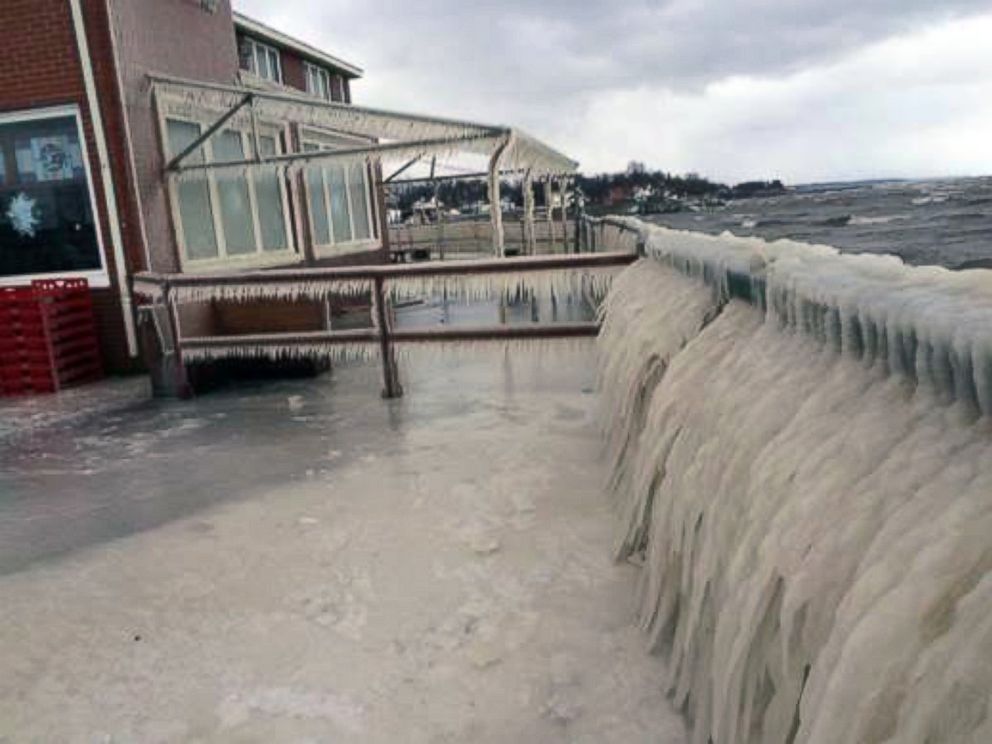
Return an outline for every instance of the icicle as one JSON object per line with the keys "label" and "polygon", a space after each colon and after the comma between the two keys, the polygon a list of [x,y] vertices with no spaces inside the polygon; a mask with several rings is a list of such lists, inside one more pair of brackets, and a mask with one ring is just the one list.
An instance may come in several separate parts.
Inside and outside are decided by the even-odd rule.
{"label": "icicle", "polygon": [[184,361],[191,364],[228,359],[263,359],[273,361],[294,361],[308,359],[329,360],[333,362],[370,362],[379,358],[379,344],[370,342],[287,344],[280,346],[276,345],[242,344],[232,341],[231,343],[184,347],[183,352]]}
{"label": "icicle", "polygon": [[409,363],[413,361],[429,365],[436,360],[442,360],[455,356],[475,357],[485,354],[502,355],[509,353],[542,357],[550,353],[561,354],[586,354],[593,349],[593,338],[573,337],[561,338],[529,338],[483,339],[448,341],[410,341],[396,340],[395,347],[399,358]]}
{"label": "icicle", "polygon": [[160,299],[163,295],[163,289],[161,285],[156,282],[146,280],[137,277],[133,280],[132,290],[134,294],[154,301]]}
{"label": "icicle", "polygon": [[446,295],[450,299],[471,302],[503,298],[512,298],[533,294],[542,297],[554,297],[560,299],[568,297],[586,297],[597,301],[606,295],[613,277],[620,270],[613,267],[595,269],[506,272],[479,274],[454,274],[393,278],[387,281],[387,285],[393,299],[398,300]]}
{"label": "icicle", "polygon": [[366,279],[308,279],[302,271],[300,278],[289,281],[266,281],[235,283],[228,282],[212,284],[206,283],[179,284],[170,291],[178,303],[187,303],[217,301],[248,302],[255,300],[288,300],[307,299],[316,300],[323,299],[330,295],[355,296],[365,296],[371,292],[371,281]]}

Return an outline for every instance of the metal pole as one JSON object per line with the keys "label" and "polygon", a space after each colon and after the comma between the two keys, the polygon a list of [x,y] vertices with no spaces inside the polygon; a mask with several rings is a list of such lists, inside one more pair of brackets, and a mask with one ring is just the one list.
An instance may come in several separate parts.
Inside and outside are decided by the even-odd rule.
{"label": "metal pole", "polygon": [[528,255],[532,255],[536,252],[535,245],[534,205],[533,182],[531,171],[527,170],[523,183],[523,223],[524,245],[523,252]]}
{"label": "metal pole", "polygon": [[511,140],[507,136],[496,149],[490,160],[489,167],[489,188],[490,216],[493,233],[492,239],[494,255],[501,258],[505,256],[505,252],[500,193],[500,158]]}
{"label": "metal pole", "polygon": [[554,227],[552,201],[552,183],[549,175],[543,183],[546,211],[546,219],[548,231],[548,236],[549,248],[548,253],[553,253],[554,241]]}
{"label": "metal pole", "polygon": [[378,328],[378,334],[383,375],[383,398],[390,399],[402,397],[403,391],[398,378],[398,371],[390,337],[390,322],[386,307],[385,293],[383,288],[384,280],[380,277],[376,277],[373,282],[373,298],[374,310]]}
{"label": "metal pole", "polygon": [[568,227],[567,216],[567,179],[561,178],[559,181],[559,194],[561,205],[562,242],[563,253],[568,253],[568,238],[567,231]]}
{"label": "metal pole", "polygon": [[[171,160],[166,167],[166,171],[180,171],[180,163],[208,140],[245,106],[252,103],[254,99],[254,94],[248,93],[241,101],[226,112],[195,140]],[[243,164],[250,164],[254,160],[246,160]]]}

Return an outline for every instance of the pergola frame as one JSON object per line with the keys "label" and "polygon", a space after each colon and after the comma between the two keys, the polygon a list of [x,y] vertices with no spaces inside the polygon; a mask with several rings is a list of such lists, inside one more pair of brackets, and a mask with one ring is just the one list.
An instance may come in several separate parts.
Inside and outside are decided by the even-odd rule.
{"label": "pergola frame", "polygon": [[[150,78],[157,106],[172,107],[212,108],[223,113],[193,142],[169,161],[164,169],[166,178],[180,178],[197,173],[252,170],[261,167],[295,169],[318,163],[341,161],[379,163],[385,158],[408,158],[402,166],[382,182],[389,183],[424,157],[462,153],[489,155],[488,179],[494,256],[504,256],[504,246],[500,200],[500,179],[502,175],[526,173],[529,180],[545,178],[548,184],[575,171],[578,163],[517,129],[424,115],[403,113],[322,100],[300,94],[266,91],[157,75]],[[267,112],[280,119],[296,120],[301,124],[368,139],[369,145],[341,149],[290,153],[261,158],[258,146],[258,118]],[[187,164],[187,160],[228,122],[248,107],[255,144],[252,157],[230,162],[204,162]],[[533,218],[533,212],[525,209],[525,221]],[[560,181],[564,203],[564,179]],[[431,174],[433,179],[448,178]]]}

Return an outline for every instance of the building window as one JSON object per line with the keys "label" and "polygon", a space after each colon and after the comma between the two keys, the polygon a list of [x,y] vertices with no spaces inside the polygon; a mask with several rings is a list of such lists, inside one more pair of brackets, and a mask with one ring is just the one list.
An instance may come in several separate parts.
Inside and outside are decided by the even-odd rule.
{"label": "building window", "polygon": [[[370,207],[369,186],[370,182],[368,166],[364,163],[343,164],[330,162],[324,165],[314,165],[306,168],[305,173],[311,230],[314,242],[319,252],[334,254],[343,252],[352,247],[363,249],[374,239],[373,220]],[[304,150],[308,152],[337,149],[355,145],[355,143],[310,142],[304,142]]]}
{"label": "building window", "polygon": [[94,208],[95,200],[78,107],[57,108],[0,115],[0,283],[17,283],[45,275],[84,276],[97,286],[107,284],[100,233]]}
{"label": "building window", "polygon": [[[288,259],[292,251],[290,217],[285,183],[274,170],[258,170],[252,173],[192,172],[171,182],[177,238],[185,262],[222,262],[275,263]],[[251,132],[229,127],[220,131],[184,160],[183,164],[236,162],[250,159],[253,153]],[[199,138],[204,127],[200,122],[168,117],[166,127],[169,157],[173,157]],[[259,133],[259,148],[262,159],[282,152],[278,129],[262,126]]]}
{"label": "building window", "polygon": [[306,76],[306,90],[310,94],[326,100],[331,100],[330,75],[326,69],[308,63],[304,63]]}
{"label": "building window", "polygon": [[280,53],[277,49],[248,37],[244,37],[241,42],[240,55],[242,68],[264,79],[279,83],[283,82]]}

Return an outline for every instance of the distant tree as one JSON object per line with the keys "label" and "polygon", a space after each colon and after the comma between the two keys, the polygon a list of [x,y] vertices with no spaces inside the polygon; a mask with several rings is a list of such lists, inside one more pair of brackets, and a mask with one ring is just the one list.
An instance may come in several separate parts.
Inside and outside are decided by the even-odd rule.
{"label": "distant tree", "polygon": [[[710,180],[696,173],[679,175],[658,171],[649,171],[641,161],[631,161],[624,172],[589,175],[577,174],[574,178],[574,186],[581,190],[589,206],[611,204],[617,192],[632,200],[635,194],[651,194],[647,199],[651,208],[663,211],[684,208],[680,201],[687,199],[725,199],[777,194],[786,191],[780,180],[743,182],[733,187]],[[391,187],[391,203],[408,215],[415,201],[432,198],[436,194],[446,207],[463,209],[475,203],[488,201],[488,189],[483,179],[461,181],[445,181],[438,184],[425,183],[405,185],[395,184]],[[519,207],[523,204],[522,184],[515,181],[503,182],[501,195]],[[543,188],[535,183],[535,203],[543,207]]]}

